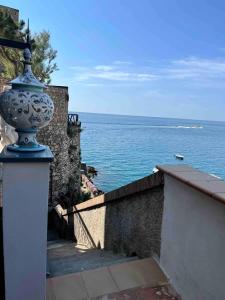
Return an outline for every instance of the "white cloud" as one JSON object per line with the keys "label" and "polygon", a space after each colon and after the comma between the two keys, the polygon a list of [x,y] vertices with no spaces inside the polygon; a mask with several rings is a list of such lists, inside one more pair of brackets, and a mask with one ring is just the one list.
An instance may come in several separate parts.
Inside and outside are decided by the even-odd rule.
{"label": "white cloud", "polygon": [[71,70],[75,70],[77,72],[82,72],[88,70],[88,67],[82,66],[69,66],[70,71]]}
{"label": "white cloud", "polygon": [[92,80],[90,81],[97,80],[117,81],[126,82],[140,82],[151,81],[157,79],[157,75],[156,75],[149,73],[138,72],[132,69],[130,69],[119,67],[116,68],[110,65],[99,65],[88,68],[89,69],[79,70],[75,69],[74,80],[80,82],[87,81]]}
{"label": "white cloud", "polygon": [[207,84],[212,86],[212,83],[218,83],[220,79],[224,80],[225,85],[225,60],[219,59],[206,59],[194,57],[188,57],[183,59],[177,60],[165,61],[158,64],[156,62],[146,65],[134,65],[129,62],[115,61],[110,64],[101,64],[87,67],[79,66],[73,66],[69,68],[73,71],[73,82],[80,82],[92,85],[103,84],[106,82],[136,83],[140,83],[163,80],[177,81],[184,80],[191,84]]}
{"label": "white cloud", "polygon": [[184,59],[172,61],[171,63],[168,67],[163,70],[162,74],[164,74],[166,78],[173,79],[197,79],[201,80],[208,79],[225,77],[225,60],[217,59],[203,59],[194,57],[190,57]]}
{"label": "white cloud", "polygon": [[115,69],[115,67],[110,65],[98,65],[93,68],[96,70],[105,72],[104,71],[105,71],[108,72],[106,71],[110,71],[114,69]]}
{"label": "white cloud", "polygon": [[141,82],[146,81],[151,81],[156,79],[157,77],[156,75],[150,74],[144,74],[132,73],[120,71],[107,71],[105,72],[91,72],[82,74],[77,76],[76,79],[79,81],[83,81],[91,79],[100,79],[114,81],[137,81]]}
{"label": "white cloud", "polygon": [[103,84],[99,83],[85,83],[85,86],[92,87],[96,87],[103,86]]}
{"label": "white cloud", "polygon": [[119,65],[132,65],[133,63],[129,61],[123,61],[117,60],[113,62],[114,64]]}

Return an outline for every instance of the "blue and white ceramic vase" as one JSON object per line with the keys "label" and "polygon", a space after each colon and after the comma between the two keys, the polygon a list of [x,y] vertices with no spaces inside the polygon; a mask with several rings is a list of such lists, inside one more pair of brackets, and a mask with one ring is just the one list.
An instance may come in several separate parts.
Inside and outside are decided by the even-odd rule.
{"label": "blue and white ceramic vase", "polygon": [[47,94],[43,92],[45,85],[36,78],[32,72],[31,65],[31,53],[29,49],[24,49],[24,67],[23,74],[11,81],[12,89],[4,92],[0,95],[0,113],[4,120],[10,125],[15,128],[18,135],[18,143],[7,146],[8,150],[25,152],[40,151],[45,149],[45,146],[38,143],[36,139],[36,134],[38,129],[47,125],[53,117],[54,107],[52,99]]}

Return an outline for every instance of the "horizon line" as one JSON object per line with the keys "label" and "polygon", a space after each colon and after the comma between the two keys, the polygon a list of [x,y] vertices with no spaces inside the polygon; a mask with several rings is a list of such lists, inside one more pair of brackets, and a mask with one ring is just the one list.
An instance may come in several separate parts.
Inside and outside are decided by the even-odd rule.
{"label": "horizon line", "polygon": [[96,114],[106,115],[117,116],[123,116],[136,117],[153,118],[170,119],[181,120],[198,121],[211,122],[215,122],[224,123],[225,121],[225,120],[218,120],[200,119],[183,118],[179,117],[166,117],[156,116],[138,115],[123,114],[111,113],[106,113],[94,112],[76,111],[72,111],[72,110],[68,112],[71,113],[77,113]]}

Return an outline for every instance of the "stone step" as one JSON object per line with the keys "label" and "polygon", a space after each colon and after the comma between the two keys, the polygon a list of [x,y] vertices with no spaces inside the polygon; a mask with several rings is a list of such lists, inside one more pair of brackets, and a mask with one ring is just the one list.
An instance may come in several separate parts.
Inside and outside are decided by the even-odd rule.
{"label": "stone step", "polygon": [[58,239],[59,239],[59,235],[58,234],[55,230],[51,229],[48,229],[48,232],[47,237],[48,241],[53,241],[53,242]]}
{"label": "stone step", "polygon": [[83,245],[77,245],[70,241],[58,240],[48,242],[48,270],[50,277],[60,276],[67,274],[81,272],[85,270],[89,270],[98,268],[105,267],[115,264],[136,260],[139,259],[136,257],[128,257],[124,255],[120,254],[116,254],[111,251],[106,251],[98,249],[90,249]]}

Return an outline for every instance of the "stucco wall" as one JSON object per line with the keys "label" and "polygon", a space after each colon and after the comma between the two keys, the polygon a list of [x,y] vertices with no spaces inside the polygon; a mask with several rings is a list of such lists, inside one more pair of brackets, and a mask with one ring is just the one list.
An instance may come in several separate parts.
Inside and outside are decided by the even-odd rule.
{"label": "stucco wall", "polygon": [[162,229],[162,242],[160,263],[177,291],[181,295],[183,300],[209,300],[224,299],[225,291],[224,281],[225,275],[225,205],[222,203],[180,181],[165,174],[164,178],[165,182],[164,189],[164,207]]}
{"label": "stucco wall", "polygon": [[101,248],[101,249],[105,248],[105,224],[106,206],[100,206],[100,207],[82,211],[74,214],[74,235],[78,243],[81,244],[85,245],[92,248]]}
{"label": "stucco wall", "polygon": [[[159,173],[149,176],[113,191],[97,197],[76,206],[73,213],[74,235],[78,243],[86,245],[90,247],[99,247],[116,252],[120,252],[129,255],[137,255],[141,257],[148,257],[154,254],[160,256],[160,245],[161,225],[163,205],[163,176]],[[67,222],[67,211],[58,209],[58,214],[61,215],[61,224]]]}
{"label": "stucco wall", "polygon": [[47,211],[48,199],[47,195],[48,191],[49,163],[43,162],[9,162],[5,162],[3,168],[3,204],[4,262],[4,270],[5,282],[6,300],[13,299],[29,299],[36,300],[45,299],[46,263],[47,218]]}

